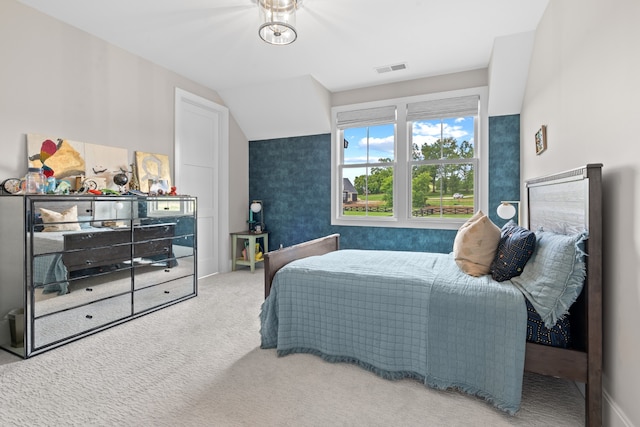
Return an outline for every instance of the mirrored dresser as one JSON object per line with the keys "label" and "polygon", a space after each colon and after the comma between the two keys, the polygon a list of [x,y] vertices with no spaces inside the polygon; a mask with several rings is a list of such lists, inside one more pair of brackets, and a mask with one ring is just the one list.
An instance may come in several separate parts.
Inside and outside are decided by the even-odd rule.
{"label": "mirrored dresser", "polygon": [[0,348],[27,358],[124,322],[196,296],[197,292],[196,198],[187,196],[92,196],[9,195],[0,197],[0,312]]}

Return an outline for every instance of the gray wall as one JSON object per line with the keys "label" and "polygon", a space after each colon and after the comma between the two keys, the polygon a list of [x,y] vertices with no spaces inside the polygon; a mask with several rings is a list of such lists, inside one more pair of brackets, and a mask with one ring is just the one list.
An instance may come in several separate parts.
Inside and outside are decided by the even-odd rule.
{"label": "gray wall", "polygon": [[[0,57],[4,63],[0,67],[0,145],[2,152],[0,159],[0,179],[24,176],[27,166],[26,133],[37,133],[97,144],[127,148],[132,163],[135,150],[169,155],[172,163],[174,151],[174,88],[178,87],[223,105],[223,101],[216,92],[105,42],[97,38],[12,0],[2,0],[0,4]],[[238,167],[230,168],[230,188],[220,191],[230,191],[230,229],[242,229],[246,224],[235,214],[248,204],[248,141],[232,117],[230,123],[230,162]]]}
{"label": "gray wall", "polygon": [[[640,228],[637,224],[640,205],[640,148],[636,140],[639,110],[637,100],[640,96],[640,57],[638,53],[640,4],[637,0],[586,1],[578,0],[551,0],[537,30],[521,117],[521,174],[523,179],[568,169],[589,163],[603,163],[604,213],[604,381],[605,413],[604,426],[640,426],[640,362]],[[548,150],[539,156],[535,155],[533,135],[542,124],[547,124]]]}

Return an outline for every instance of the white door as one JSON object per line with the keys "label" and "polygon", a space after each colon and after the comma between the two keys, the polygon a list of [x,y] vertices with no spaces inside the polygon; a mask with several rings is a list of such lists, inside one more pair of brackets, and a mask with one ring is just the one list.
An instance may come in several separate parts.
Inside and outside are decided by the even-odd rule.
{"label": "white door", "polygon": [[229,231],[228,216],[228,109],[211,101],[180,89],[176,88],[175,109],[175,180],[178,193],[196,196],[198,209],[197,234],[198,279],[226,270],[226,261],[230,256],[228,240]]}

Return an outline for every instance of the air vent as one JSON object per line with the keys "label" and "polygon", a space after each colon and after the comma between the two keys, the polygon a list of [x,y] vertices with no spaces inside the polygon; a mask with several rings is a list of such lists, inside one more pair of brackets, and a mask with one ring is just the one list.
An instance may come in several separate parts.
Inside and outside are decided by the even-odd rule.
{"label": "air vent", "polygon": [[376,70],[379,74],[385,73],[393,71],[397,71],[406,69],[407,67],[406,63],[402,63],[398,64],[390,65],[387,66],[377,67]]}

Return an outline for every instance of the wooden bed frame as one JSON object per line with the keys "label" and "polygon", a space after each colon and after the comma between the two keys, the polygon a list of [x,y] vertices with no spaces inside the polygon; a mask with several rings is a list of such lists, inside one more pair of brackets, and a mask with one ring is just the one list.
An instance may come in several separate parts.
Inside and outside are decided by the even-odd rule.
{"label": "wooden bed frame", "polygon": [[[531,372],[585,383],[585,426],[601,426],[602,422],[602,195],[601,174],[602,164],[589,164],[582,167],[563,172],[526,181],[529,230],[538,230],[541,226],[544,230],[565,234],[572,234],[586,230],[590,233],[584,250],[589,254],[586,258],[587,272],[583,291],[571,308],[570,316],[572,340],[572,348],[565,349],[530,343],[526,343],[525,370]],[[264,257],[265,275],[265,299],[269,294],[272,282],[277,271],[285,265],[294,260],[339,250],[339,234],[334,234],[289,247],[266,253]]]}

